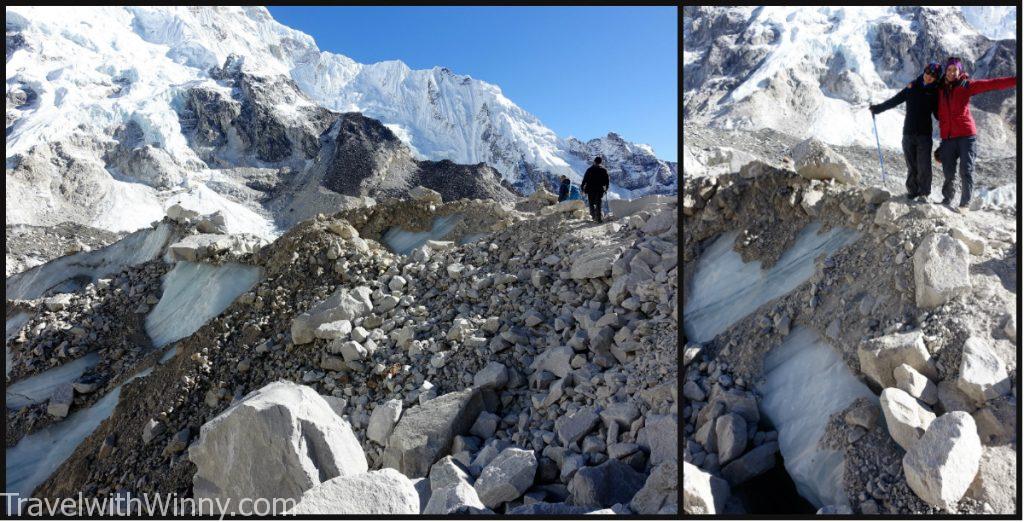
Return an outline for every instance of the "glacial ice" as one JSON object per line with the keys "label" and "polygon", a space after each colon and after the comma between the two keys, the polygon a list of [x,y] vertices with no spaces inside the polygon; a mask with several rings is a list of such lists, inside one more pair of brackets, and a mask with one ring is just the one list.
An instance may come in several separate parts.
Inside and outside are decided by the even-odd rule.
{"label": "glacial ice", "polygon": [[764,304],[793,290],[814,274],[816,258],[822,254],[830,255],[843,246],[853,241],[858,235],[855,231],[837,227],[819,235],[820,223],[815,222],[804,228],[799,234],[795,242],[769,270],[762,270],[760,261],[744,263],[733,247],[739,232],[731,232],[721,236],[702,254],[695,271],[692,287],[684,306],[684,331],[689,339],[698,342],[708,341]]}
{"label": "glacial ice", "polygon": [[153,367],[149,367],[137,373],[126,381],[109,392],[89,408],[75,411],[62,421],[25,436],[12,448],[6,448],[5,491],[24,497],[30,496],[35,488],[44,482],[74,451],[82,441],[92,433],[101,422],[110,416],[118,402],[121,389],[125,383],[152,373]]}
{"label": "glacial ice", "polygon": [[463,218],[459,213],[445,216],[439,216],[434,219],[430,230],[421,232],[412,232],[396,227],[389,228],[382,236],[382,242],[395,253],[405,255],[424,244],[429,240],[440,240],[452,231]]}
{"label": "glacial ice", "polygon": [[6,387],[6,408],[16,410],[24,406],[47,401],[59,385],[72,382],[82,375],[85,371],[94,366],[100,361],[100,356],[95,352],[91,352],[64,364],[15,382]]}
{"label": "glacial ice", "polygon": [[[144,229],[133,233],[114,243],[103,248],[62,257],[12,276],[6,279],[6,299],[34,299],[42,296],[48,291],[63,283],[85,280],[91,281],[120,272],[126,267],[143,263],[156,258],[163,250],[171,236],[172,228],[168,223],[162,223],[154,229]],[[69,292],[75,288],[68,288]]]}
{"label": "glacial ice", "polygon": [[821,448],[818,443],[823,434],[830,416],[844,409],[857,398],[864,397],[877,404],[877,399],[868,387],[856,378],[833,348],[822,340],[816,332],[798,325],[784,340],[782,344],[769,352],[764,361],[764,373],[757,390],[761,393],[760,409],[778,431],[778,439],[786,470],[795,482],[798,492],[817,507],[833,504],[848,505],[848,499],[842,485],[845,461],[842,452]]}
{"label": "glacial ice", "polygon": [[145,319],[145,330],[155,346],[162,347],[192,334],[230,305],[238,296],[252,288],[262,276],[261,268],[234,263],[217,266],[183,261],[176,264],[174,268],[164,276],[162,297]]}

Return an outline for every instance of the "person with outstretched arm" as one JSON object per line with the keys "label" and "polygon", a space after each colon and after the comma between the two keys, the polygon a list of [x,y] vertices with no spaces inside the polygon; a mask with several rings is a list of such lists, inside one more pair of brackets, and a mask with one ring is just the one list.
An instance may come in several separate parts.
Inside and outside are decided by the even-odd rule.
{"label": "person with outstretched arm", "polygon": [[1007,77],[988,79],[970,79],[964,68],[960,58],[950,57],[946,62],[944,79],[938,89],[938,114],[941,142],[938,154],[941,159],[944,181],[942,188],[943,204],[950,205],[954,195],[954,182],[959,159],[959,172],[961,179],[961,195],[957,210],[961,213],[967,213],[973,189],[973,175],[976,152],[976,128],[969,106],[970,98],[975,95],[994,90],[1009,89],[1017,84],[1017,77]]}
{"label": "person with outstretched arm", "polygon": [[923,73],[890,99],[869,107],[872,114],[878,114],[905,102],[906,108],[903,129],[902,146],[907,166],[906,186],[907,190],[907,199],[918,199],[925,202],[931,191],[932,173],[931,161],[932,139],[932,119],[937,107],[937,83],[943,71],[940,63],[932,62],[925,67]]}
{"label": "person with outstretched arm", "polygon": [[609,187],[610,180],[607,170],[601,166],[602,161],[602,157],[596,157],[592,165],[585,172],[581,185],[581,189],[587,196],[590,213],[592,218],[601,224],[602,220],[602,199]]}

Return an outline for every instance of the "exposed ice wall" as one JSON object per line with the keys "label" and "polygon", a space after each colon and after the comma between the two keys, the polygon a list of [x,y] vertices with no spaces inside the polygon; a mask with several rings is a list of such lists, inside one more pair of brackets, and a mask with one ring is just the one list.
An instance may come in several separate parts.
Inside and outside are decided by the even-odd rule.
{"label": "exposed ice wall", "polygon": [[95,280],[121,271],[126,267],[143,263],[152,260],[160,254],[171,237],[172,227],[166,223],[162,223],[156,228],[137,231],[114,243],[103,248],[62,257],[12,276],[6,280],[6,299],[34,299],[40,297],[56,286],[71,280]]}
{"label": "exposed ice wall", "polygon": [[390,228],[382,236],[382,242],[395,253],[404,255],[421,246],[429,240],[439,240],[451,232],[462,219],[461,214],[453,214],[445,216],[440,216],[435,218],[429,231],[419,232],[411,232],[395,227]]}
{"label": "exposed ice wall", "polygon": [[48,400],[59,385],[72,382],[82,375],[85,371],[94,366],[100,361],[100,356],[95,352],[90,352],[81,357],[33,376],[15,382],[6,388],[6,407],[15,410],[24,406],[38,403]]}
{"label": "exposed ice wall", "polygon": [[[110,416],[118,402],[122,385],[113,389],[89,408],[75,411],[62,421],[25,436],[12,448],[6,448],[5,491],[25,497],[30,496],[35,488],[41,484],[72,454],[79,444],[95,430],[101,422]],[[152,371],[153,367],[149,367],[132,376],[125,383],[147,375]],[[11,499],[15,506],[17,499]],[[7,503],[3,509],[7,512]]]}
{"label": "exposed ice wall", "polygon": [[847,495],[843,489],[844,456],[840,451],[822,449],[818,444],[831,415],[844,409],[857,398],[866,397],[877,404],[877,399],[867,386],[858,380],[831,346],[822,341],[817,333],[804,327],[796,327],[781,345],[769,352],[764,361],[764,375],[757,388],[761,395],[760,408],[778,432],[778,440],[786,469],[796,484],[798,492],[817,507],[833,504],[848,505]]}
{"label": "exposed ice wall", "polygon": [[145,322],[145,330],[156,347],[161,347],[190,335],[224,310],[240,295],[253,287],[262,276],[261,268],[240,264],[230,263],[219,266],[182,261],[164,276],[162,295],[159,302],[147,316]]}
{"label": "exposed ice wall", "polygon": [[822,254],[830,255],[844,245],[853,241],[858,236],[855,231],[838,227],[819,235],[820,223],[815,222],[804,228],[799,234],[793,246],[785,252],[776,264],[766,271],[761,269],[761,262],[743,263],[741,256],[732,248],[739,233],[733,232],[722,235],[700,256],[694,276],[692,287],[684,306],[684,331],[689,339],[698,342],[708,341],[764,304],[793,290],[814,274],[816,258]]}

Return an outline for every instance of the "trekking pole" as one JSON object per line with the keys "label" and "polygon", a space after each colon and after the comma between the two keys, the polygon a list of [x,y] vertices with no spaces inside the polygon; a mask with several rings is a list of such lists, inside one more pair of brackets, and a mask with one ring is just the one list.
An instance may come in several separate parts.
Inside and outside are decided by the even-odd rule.
{"label": "trekking pole", "polygon": [[875,137],[876,137],[876,146],[877,146],[883,185],[885,185],[886,181],[886,176],[885,172],[881,147],[874,113],[872,113],[872,119]]}

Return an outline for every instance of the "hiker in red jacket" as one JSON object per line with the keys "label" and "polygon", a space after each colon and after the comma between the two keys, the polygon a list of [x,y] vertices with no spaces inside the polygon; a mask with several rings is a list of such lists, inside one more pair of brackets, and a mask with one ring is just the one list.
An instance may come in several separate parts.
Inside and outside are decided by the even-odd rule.
{"label": "hiker in red jacket", "polygon": [[958,159],[962,188],[958,212],[967,213],[973,187],[973,174],[976,151],[976,128],[969,106],[970,96],[993,90],[1007,89],[1016,85],[1017,81],[1016,77],[970,80],[964,69],[960,58],[952,57],[946,61],[945,75],[939,89],[937,117],[939,121],[941,143],[938,153],[941,158],[944,180],[942,191],[944,205],[950,205],[954,194],[954,182]]}

